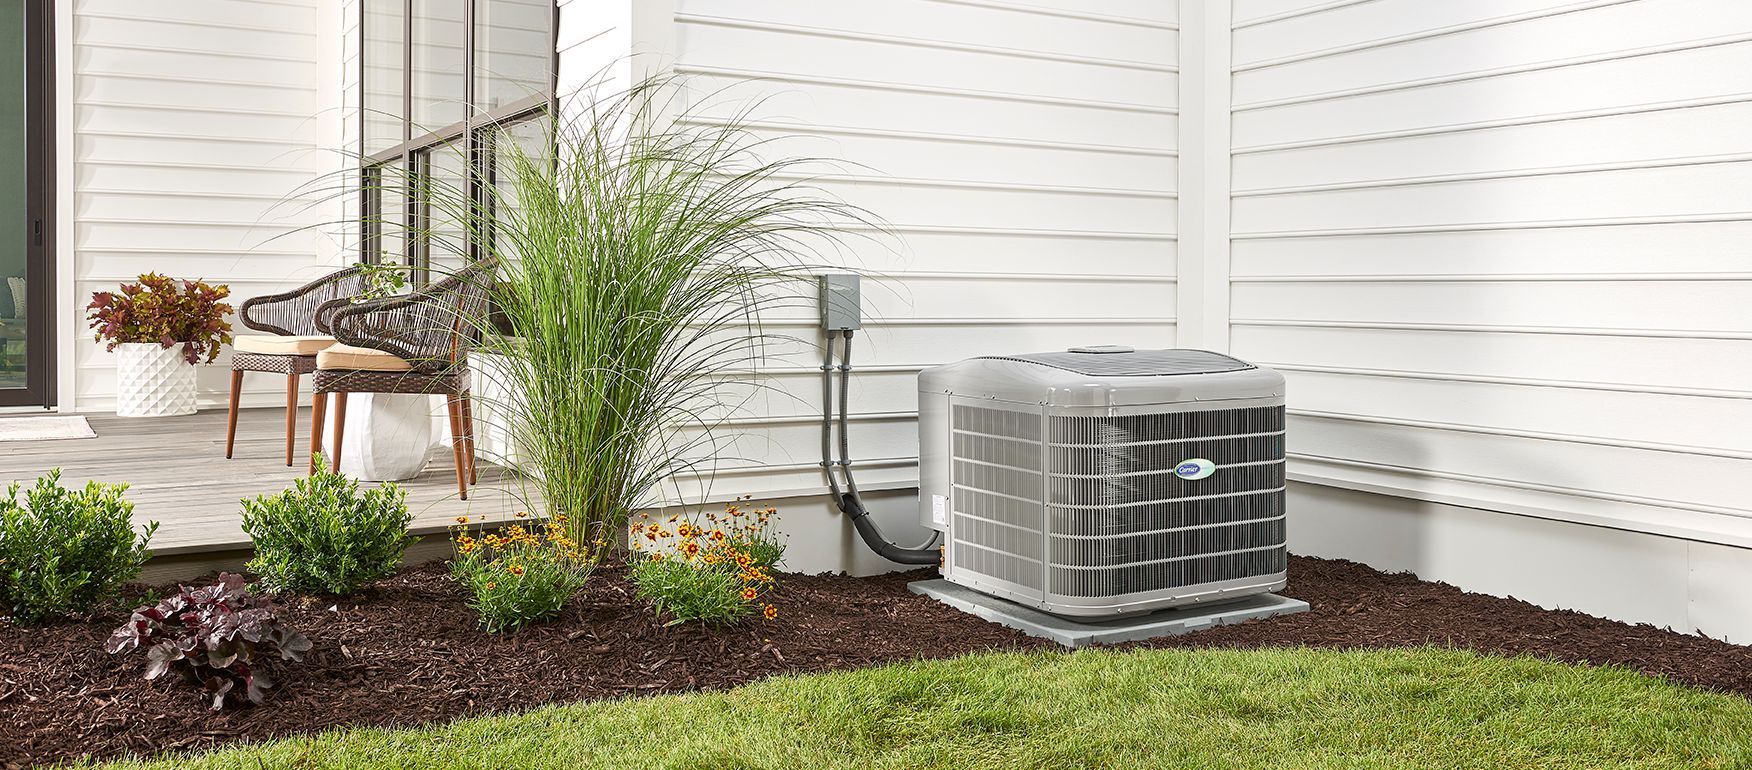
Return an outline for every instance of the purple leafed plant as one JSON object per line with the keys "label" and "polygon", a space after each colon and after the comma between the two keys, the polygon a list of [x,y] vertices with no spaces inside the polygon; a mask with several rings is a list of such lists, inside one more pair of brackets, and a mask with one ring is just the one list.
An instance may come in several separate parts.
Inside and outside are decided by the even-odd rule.
{"label": "purple leafed plant", "polygon": [[183,586],[178,594],[153,605],[136,608],[128,622],[113,632],[105,647],[111,655],[145,647],[148,661],[145,678],[152,681],[175,669],[191,682],[202,686],[212,695],[211,708],[218,711],[240,683],[249,702],[260,703],[273,682],[260,667],[263,658],[277,654],[281,658],[300,662],[312,643],[304,636],[281,623],[270,601],[250,594],[241,575],[222,573],[217,583],[196,588]]}

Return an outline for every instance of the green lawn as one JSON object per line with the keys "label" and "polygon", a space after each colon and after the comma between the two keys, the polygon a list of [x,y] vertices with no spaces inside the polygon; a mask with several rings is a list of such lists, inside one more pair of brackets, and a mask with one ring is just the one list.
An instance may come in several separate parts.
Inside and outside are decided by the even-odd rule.
{"label": "green lawn", "polygon": [[1752,768],[1752,703],[1738,697],[1694,691],[1627,672],[1425,649],[1351,652],[1317,650],[1086,652],[1071,654],[995,654],[818,676],[774,678],[728,693],[634,699],[550,708],[411,731],[355,730],[128,767],[179,768],[951,768],[1517,768]]}

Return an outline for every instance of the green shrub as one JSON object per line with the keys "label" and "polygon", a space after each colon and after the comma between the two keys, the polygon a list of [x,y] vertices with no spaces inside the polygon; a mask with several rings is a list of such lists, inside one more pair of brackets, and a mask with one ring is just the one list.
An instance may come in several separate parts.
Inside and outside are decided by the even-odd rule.
{"label": "green shrub", "polygon": [[122,585],[136,576],[149,556],[147,545],[158,524],[152,521],[136,534],[132,521],[133,504],[122,496],[128,485],[90,482],[77,491],[61,487],[58,468],[41,478],[19,499],[20,484],[13,481],[0,505],[0,614],[10,615],[16,623],[34,623],[71,612],[86,612],[118,598]]}
{"label": "green shrub", "polygon": [[318,460],[318,474],[296,480],[293,488],[274,495],[243,501],[242,527],[252,540],[255,556],[246,567],[272,592],[348,594],[377,579],[392,575],[400,566],[404,551],[413,540],[408,531],[413,516],[406,505],[406,492],[392,483],[360,493],[358,482],[327,470]]}
{"label": "green shrub", "polygon": [[[452,536],[456,554],[452,564],[452,575],[470,595],[468,604],[478,615],[482,628],[493,633],[513,630],[557,615],[585,583],[590,573],[589,560],[565,532],[563,520],[542,525],[546,534],[538,536],[520,524],[507,527],[503,534],[493,533],[477,538],[460,529]],[[466,516],[458,521],[467,524]]]}

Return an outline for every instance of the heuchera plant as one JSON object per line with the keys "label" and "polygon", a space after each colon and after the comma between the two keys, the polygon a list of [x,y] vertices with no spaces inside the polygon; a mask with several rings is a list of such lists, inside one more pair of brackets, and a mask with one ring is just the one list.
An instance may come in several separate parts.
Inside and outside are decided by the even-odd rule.
{"label": "heuchera plant", "polygon": [[183,586],[178,594],[153,605],[137,608],[127,623],[113,632],[105,647],[111,655],[146,647],[148,662],[145,678],[152,681],[175,669],[193,683],[202,685],[212,695],[211,708],[218,711],[240,683],[249,702],[260,703],[273,682],[260,668],[264,657],[276,654],[282,659],[301,661],[312,644],[306,637],[282,624],[269,601],[249,594],[242,576],[222,572],[216,584],[195,588]]}
{"label": "heuchera plant", "polygon": [[173,279],[156,273],[140,275],[137,283],[123,284],[118,293],[96,292],[88,306],[90,327],[96,331],[96,340],[110,342],[106,349],[112,351],[121,343],[156,343],[167,349],[181,343],[184,357],[190,364],[200,363],[203,356],[209,364],[218,356],[222,345],[232,342],[231,324],[225,320],[234,308],[222,300],[230,295],[227,285],[212,286],[204,282]]}

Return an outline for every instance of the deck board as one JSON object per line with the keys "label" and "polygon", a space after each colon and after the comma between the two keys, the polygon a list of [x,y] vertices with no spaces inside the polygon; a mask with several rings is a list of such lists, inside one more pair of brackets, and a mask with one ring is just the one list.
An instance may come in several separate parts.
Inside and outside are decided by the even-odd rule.
{"label": "deck board", "polygon": [[[253,409],[241,411],[233,460],[224,458],[225,412],[216,410],[185,417],[123,418],[100,414],[86,415],[98,438],[29,442],[0,442],[0,478],[28,483],[53,468],[62,468],[64,484],[82,484],[88,480],[129,483],[127,498],[134,502],[136,523],[155,520],[161,524],[150,546],[159,555],[235,550],[249,545],[240,527],[240,499],[280,491],[301,475],[308,448],[309,410],[304,410],[299,419],[299,468],[284,465],[284,412],[278,409]],[[443,532],[459,515],[487,521],[506,520],[524,508],[517,499],[534,491],[522,477],[482,461],[479,482],[466,501],[458,499],[449,451],[434,450],[420,476],[400,483],[407,491],[416,534]]]}

